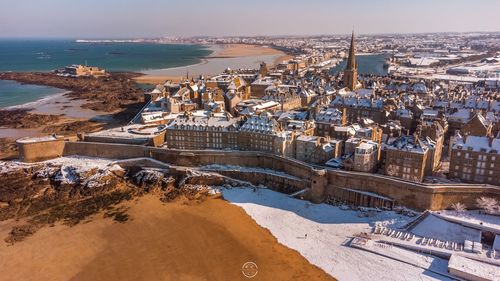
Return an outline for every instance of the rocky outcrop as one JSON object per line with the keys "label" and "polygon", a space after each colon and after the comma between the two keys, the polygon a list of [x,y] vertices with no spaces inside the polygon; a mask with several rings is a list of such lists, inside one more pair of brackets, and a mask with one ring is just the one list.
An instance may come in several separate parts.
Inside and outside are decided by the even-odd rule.
{"label": "rocky outcrop", "polygon": [[14,164],[10,162],[13,167],[0,167],[0,175],[2,182],[0,189],[0,220],[15,219],[22,219],[28,223],[15,226],[5,240],[9,243],[17,242],[36,232],[39,228],[59,221],[71,226],[76,224],[99,212],[104,212],[106,217],[111,217],[117,221],[124,222],[129,218],[125,211],[117,204],[145,194],[156,194],[164,203],[179,198],[196,201],[203,200],[210,195],[207,189],[199,185],[195,186],[188,184],[180,186],[176,185],[177,179],[171,176],[165,169],[149,168],[143,168],[139,166],[130,166],[124,169],[115,164],[110,164],[104,167],[96,167],[83,169],[77,165],[44,163],[34,164]]}

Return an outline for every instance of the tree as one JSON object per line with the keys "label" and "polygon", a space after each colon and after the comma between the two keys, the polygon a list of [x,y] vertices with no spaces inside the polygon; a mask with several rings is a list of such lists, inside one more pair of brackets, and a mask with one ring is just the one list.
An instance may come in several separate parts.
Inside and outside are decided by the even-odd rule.
{"label": "tree", "polygon": [[484,210],[486,214],[487,213],[492,213],[496,212],[496,210],[500,208],[500,207],[497,200],[494,198],[485,197],[481,197],[476,199],[476,206],[480,209]]}
{"label": "tree", "polygon": [[457,214],[465,212],[467,210],[465,205],[459,202],[455,203],[454,202],[451,206],[451,208],[455,211],[456,211]]}

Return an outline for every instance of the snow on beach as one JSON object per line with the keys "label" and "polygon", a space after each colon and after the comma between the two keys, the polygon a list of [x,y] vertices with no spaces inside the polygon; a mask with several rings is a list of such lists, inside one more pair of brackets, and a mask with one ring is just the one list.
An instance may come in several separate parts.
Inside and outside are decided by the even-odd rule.
{"label": "snow on beach", "polygon": [[[339,280],[447,280],[443,277],[427,270],[365,251],[357,249],[344,245],[352,236],[361,232],[371,232],[372,227],[376,225],[384,225],[394,227],[402,226],[411,220],[408,217],[391,212],[380,212],[374,217],[359,217],[357,211],[343,210],[337,207],[325,204],[313,204],[309,202],[291,198],[286,195],[266,189],[259,189],[255,192],[251,189],[243,189],[235,188],[222,190],[225,199],[238,206],[242,207],[258,224],[267,229],[283,244],[288,247],[296,250],[310,262],[316,265]],[[397,249],[402,255],[415,260],[430,258],[410,251]]]}

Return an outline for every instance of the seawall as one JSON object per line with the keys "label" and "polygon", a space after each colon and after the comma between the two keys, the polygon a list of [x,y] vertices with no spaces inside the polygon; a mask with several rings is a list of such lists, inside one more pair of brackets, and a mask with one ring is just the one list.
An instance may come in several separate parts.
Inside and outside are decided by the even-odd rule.
{"label": "seawall", "polygon": [[322,169],[297,160],[259,152],[246,151],[190,150],[177,150],[134,145],[84,142],[64,142],[63,156],[74,155],[120,159],[147,157],[175,166],[196,167],[214,164],[248,167],[255,167],[283,172],[291,177],[275,174],[232,170],[219,172],[224,175],[254,183],[270,184],[272,188],[287,193],[291,193],[307,187],[311,190],[305,194],[305,198],[317,203],[324,201],[328,197],[344,199],[340,188],[353,189],[368,193],[374,193],[392,199],[397,204],[420,210],[436,210],[450,208],[451,204],[458,202],[465,204],[469,208],[475,208],[475,199],[484,196],[500,199],[500,187],[488,185],[470,184],[435,184],[415,183],[384,175],[327,169]]}

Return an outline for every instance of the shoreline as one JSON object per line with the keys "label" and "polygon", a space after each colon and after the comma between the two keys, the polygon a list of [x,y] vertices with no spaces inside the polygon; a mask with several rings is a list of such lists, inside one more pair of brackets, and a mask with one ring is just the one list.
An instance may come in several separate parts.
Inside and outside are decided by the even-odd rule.
{"label": "shoreline", "polygon": [[68,137],[73,137],[78,132],[92,132],[97,130],[126,124],[137,112],[143,105],[143,91],[132,78],[140,74],[134,73],[113,73],[105,79],[97,78],[70,78],[58,76],[52,73],[28,72],[0,72],[0,80],[12,80],[22,84],[44,85],[59,88],[65,92],[47,96],[41,99],[7,108],[0,108],[0,148],[6,147],[10,149],[0,149],[0,158],[6,158],[15,157],[17,153],[15,147],[11,146],[17,138],[25,136],[38,136],[44,134],[56,133]]}
{"label": "shoreline", "polygon": [[266,47],[258,45],[244,44],[221,44],[217,45],[209,45],[211,50],[213,51],[210,55],[200,58],[202,61],[195,64],[184,66],[150,70],[142,71],[142,75],[133,79],[139,83],[156,84],[165,82],[167,79],[177,83],[189,73],[189,76],[205,75],[204,76],[216,75],[223,72],[227,68],[244,68],[244,66],[253,65],[255,68],[261,61],[265,61],[271,66],[275,65],[284,60],[292,58],[292,56],[280,50],[273,49],[272,47]]}
{"label": "shoreline", "polygon": [[40,98],[33,101],[28,102],[16,105],[13,105],[5,107],[0,107],[0,110],[7,110],[26,109],[30,109],[34,110],[33,106],[37,106],[46,104],[51,102],[55,99],[61,97],[61,98],[67,94],[68,94],[72,91],[67,91],[63,90],[63,92],[56,93],[41,97]]}

